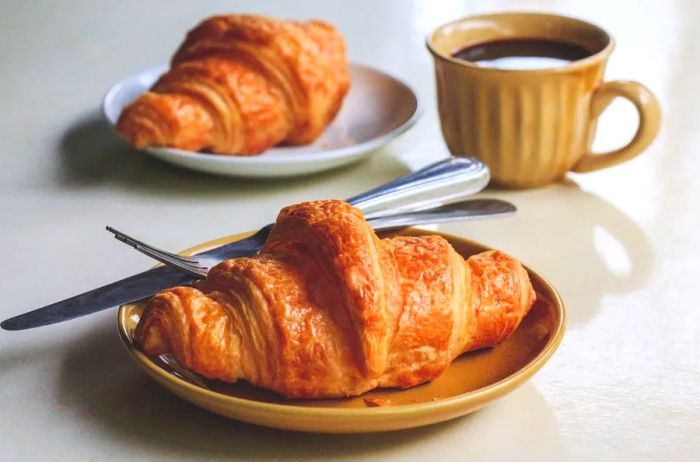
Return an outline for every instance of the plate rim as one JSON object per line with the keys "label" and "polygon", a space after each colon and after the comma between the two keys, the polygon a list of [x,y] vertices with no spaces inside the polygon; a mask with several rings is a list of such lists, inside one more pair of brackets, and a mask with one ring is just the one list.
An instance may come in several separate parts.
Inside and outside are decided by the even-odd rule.
{"label": "plate rim", "polygon": [[[227,406],[246,408],[254,412],[271,412],[284,417],[315,417],[324,418],[343,417],[348,424],[352,420],[359,420],[370,417],[405,417],[411,415],[418,417],[427,412],[443,413],[472,406],[479,407],[499,397],[516,388],[534,375],[551,357],[562,342],[566,326],[566,310],[564,301],[551,282],[535,271],[523,264],[529,275],[538,279],[542,286],[546,287],[551,294],[558,320],[551,336],[539,352],[523,366],[511,374],[498,381],[472,391],[434,401],[383,407],[351,408],[318,407],[264,402],[233,396],[202,388],[169,373],[154,363],[134,345],[130,339],[125,320],[129,304],[120,305],[117,318],[118,329],[121,340],[127,350],[140,366],[181,388],[186,388],[189,392],[221,402],[225,402]],[[186,255],[229,242],[243,239],[254,232],[245,232],[207,241],[179,252]],[[450,234],[417,228],[404,228],[401,232],[439,235],[448,239],[452,238],[485,250],[492,248],[477,241]],[[409,428],[397,426],[386,430]],[[353,431],[341,431],[348,434]]]}
{"label": "plate rim", "polygon": [[[424,111],[424,106],[415,88],[403,79],[383,70],[365,64],[349,61],[348,65],[350,69],[355,68],[377,73],[398,83],[407,89],[415,102],[415,108],[412,114],[397,127],[381,135],[359,143],[348,146],[297,155],[292,155],[288,158],[282,158],[265,156],[264,152],[259,155],[249,156],[244,156],[199,152],[167,147],[152,147],[141,150],[156,155],[160,153],[189,161],[196,159],[204,160],[215,164],[248,166],[255,165],[273,164],[278,165],[303,163],[316,160],[334,160],[348,156],[352,154],[370,152],[384,145],[413,127],[421,117]],[[166,63],[145,68],[121,79],[114,83],[106,92],[102,98],[101,105],[102,117],[119,138],[124,139],[115,130],[116,120],[113,121],[109,114],[114,96],[120,92],[122,88],[128,81],[149,73],[161,73],[170,68]]]}

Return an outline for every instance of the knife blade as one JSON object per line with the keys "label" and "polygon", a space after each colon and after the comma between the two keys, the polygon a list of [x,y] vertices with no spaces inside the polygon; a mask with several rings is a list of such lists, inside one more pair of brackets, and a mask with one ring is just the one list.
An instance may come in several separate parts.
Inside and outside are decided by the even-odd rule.
{"label": "knife blade", "polygon": [[[347,200],[349,203],[374,216],[381,216],[380,209],[389,207],[393,210],[422,209],[458,200],[478,192],[488,184],[491,174],[485,164],[474,158],[458,158],[452,157],[433,164]],[[21,330],[48,325],[72,319],[151,296],[164,289],[193,282],[194,277],[165,267],[157,267],[87,292],[5,320],[0,325],[4,330]],[[251,256],[261,247],[268,235],[272,225],[268,225],[248,238],[206,251],[202,255],[231,258]]]}
{"label": "knife blade", "polygon": [[89,314],[121,304],[135,301],[153,294],[160,290],[191,282],[194,278],[188,274],[166,267],[158,267],[126,278],[70,298],[5,320],[0,325],[4,330],[21,330],[53,324]]}
{"label": "knife blade", "polygon": [[[157,267],[81,294],[8,319],[0,323],[0,327],[6,330],[21,330],[48,325],[72,319],[97,312],[114,306],[133,302],[151,296],[160,291],[172,287],[189,284],[198,278],[169,267]],[[258,251],[268,236],[272,226],[268,224],[256,233],[248,238],[211,249],[198,254],[220,259],[252,256]]]}

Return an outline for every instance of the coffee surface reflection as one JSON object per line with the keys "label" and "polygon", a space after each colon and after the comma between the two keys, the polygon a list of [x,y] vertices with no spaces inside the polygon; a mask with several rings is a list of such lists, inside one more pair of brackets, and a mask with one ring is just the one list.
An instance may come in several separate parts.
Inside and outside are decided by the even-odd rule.
{"label": "coffee surface reflection", "polygon": [[546,69],[564,66],[573,61],[580,60],[592,55],[591,51],[575,43],[538,38],[521,38],[517,39],[504,39],[480,43],[468,46],[454,53],[453,57],[485,67],[514,70]]}

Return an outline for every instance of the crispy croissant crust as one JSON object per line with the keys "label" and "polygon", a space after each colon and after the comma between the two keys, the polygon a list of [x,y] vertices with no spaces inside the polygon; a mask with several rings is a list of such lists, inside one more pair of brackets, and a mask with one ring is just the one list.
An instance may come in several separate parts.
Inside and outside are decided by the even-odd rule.
{"label": "crispy croissant crust", "polygon": [[279,143],[304,144],[315,140],[335,116],[349,87],[349,77],[343,38],[332,25],[319,21],[299,22],[277,20],[261,16],[232,15],[209,18],[190,31],[171,61],[171,69],[146,93],[124,109],[115,127],[131,144],[140,149],[152,146],[166,146],[195,151],[205,149],[222,154],[250,155],[259,153]]}
{"label": "crispy croissant crust", "polygon": [[498,344],[513,333],[534,302],[535,295],[526,272],[519,262],[499,251],[486,252],[464,259],[440,236],[378,238],[359,211],[339,200],[300,203],[283,209],[261,253],[253,257],[228,260],[214,267],[198,288],[180,287],[158,293],[147,305],[135,332],[135,343],[150,356],[171,352],[181,364],[207,377],[227,381],[242,379],[288,397],[311,398],[357,395],[377,387],[410,387],[438,377],[458,354]]}

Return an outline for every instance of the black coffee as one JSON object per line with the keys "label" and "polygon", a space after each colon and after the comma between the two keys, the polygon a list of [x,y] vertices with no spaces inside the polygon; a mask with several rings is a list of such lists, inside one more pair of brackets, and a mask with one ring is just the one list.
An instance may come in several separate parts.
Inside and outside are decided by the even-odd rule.
{"label": "black coffee", "polygon": [[558,67],[563,66],[571,62],[585,58],[594,54],[589,50],[575,43],[537,38],[532,39],[506,39],[486,42],[466,47],[453,54],[455,58],[471,62],[484,67],[516,70],[521,69],[538,69]]}

